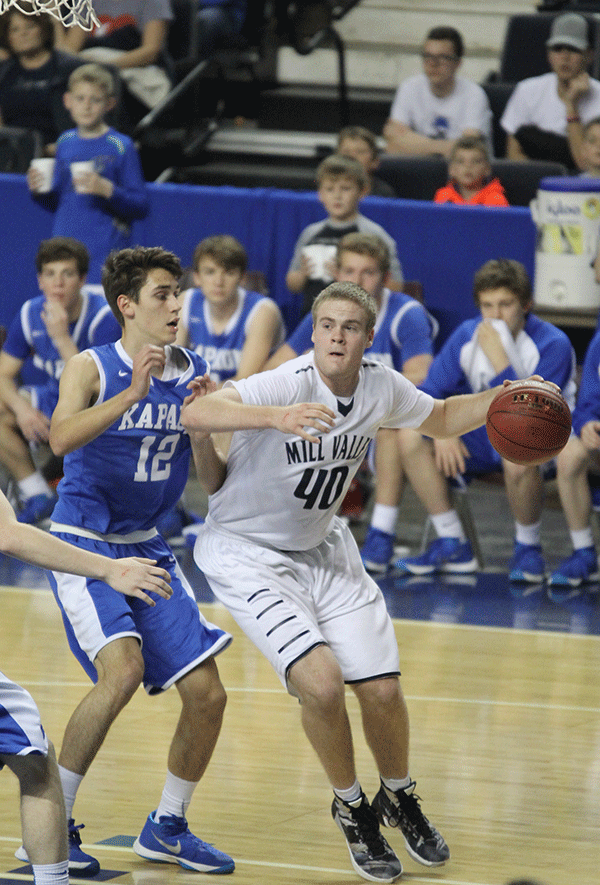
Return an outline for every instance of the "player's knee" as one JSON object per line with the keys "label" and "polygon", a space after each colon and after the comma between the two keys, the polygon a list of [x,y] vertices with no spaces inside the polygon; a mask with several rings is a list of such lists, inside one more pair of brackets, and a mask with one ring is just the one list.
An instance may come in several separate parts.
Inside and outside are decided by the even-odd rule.
{"label": "player's knee", "polygon": [[396,439],[400,456],[403,460],[411,458],[420,451],[424,450],[427,444],[424,438],[419,432],[409,428],[402,428],[398,431]]}
{"label": "player's knee", "polygon": [[557,469],[557,473],[564,478],[571,478],[583,470],[587,468],[588,454],[579,437],[573,436],[562,451],[558,455],[556,461]]}
{"label": "player's knee", "polygon": [[304,686],[299,693],[300,700],[302,705],[313,710],[323,717],[336,716],[341,708],[345,705],[345,686],[341,674],[332,673],[322,674],[321,678],[308,686]]}
{"label": "player's knee", "polygon": [[209,717],[214,721],[222,718],[224,713],[227,702],[227,695],[224,687],[219,679],[212,681],[208,688],[201,696],[200,701],[204,714]]}
{"label": "player's knee", "polygon": [[131,698],[143,680],[144,672],[144,664],[139,647],[134,646],[119,648],[119,653],[102,657],[102,651],[95,662],[99,677],[98,683],[107,693],[111,694],[119,706],[124,706]]}

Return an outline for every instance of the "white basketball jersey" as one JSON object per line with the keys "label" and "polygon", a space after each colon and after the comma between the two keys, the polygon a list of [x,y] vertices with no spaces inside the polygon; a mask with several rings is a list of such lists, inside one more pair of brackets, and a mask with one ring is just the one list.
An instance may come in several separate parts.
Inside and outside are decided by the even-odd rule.
{"label": "white basketball jersey", "polygon": [[419,390],[402,375],[379,362],[363,358],[358,384],[352,397],[338,399],[320,378],[310,352],[286,363],[275,370],[226,384],[235,386],[245,404],[282,406],[305,402],[324,403],[336,413],[335,427],[327,433],[318,434],[318,443],[310,443],[298,437],[271,430],[235,431],[228,456],[227,478],[221,489],[209,498],[209,521],[216,527],[281,550],[307,550],[319,544],[329,532],[333,518],[379,427],[417,427],[430,415],[434,399]]}

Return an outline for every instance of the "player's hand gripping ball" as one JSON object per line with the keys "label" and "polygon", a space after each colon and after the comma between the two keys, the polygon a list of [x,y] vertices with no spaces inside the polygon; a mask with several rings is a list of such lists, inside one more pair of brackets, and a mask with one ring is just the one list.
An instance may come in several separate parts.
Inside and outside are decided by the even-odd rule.
{"label": "player's hand gripping ball", "polygon": [[514,383],[500,391],[489,406],[486,421],[486,429],[492,446],[506,460],[523,465],[535,465],[544,463],[556,456],[566,444],[571,430],[571,413],[568,405],[560,393],[552,386],[544,382],[530,380]]}

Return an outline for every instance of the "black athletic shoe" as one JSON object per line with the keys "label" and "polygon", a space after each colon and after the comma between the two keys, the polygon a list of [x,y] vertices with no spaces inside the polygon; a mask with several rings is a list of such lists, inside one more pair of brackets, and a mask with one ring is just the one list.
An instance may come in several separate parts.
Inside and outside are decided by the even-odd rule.
{"label": "black athletic shoe", "polygon": [[353,868],[359,875],[368,880],[376,882],[394,882],[402,873],[402,866],[396,855],[380,832],[378,820],[365,795],[361,795],[361,805],[354,807],[335,797],[332,806],[332,817],[346,838]]}
{"label": "black athletic shoe", "polygon": [[414,860],[428,866],[441,866],[451,857],[448,847],[442,836],[430,823],[423,813],[419,805],[420,799],[414,792],[416,784],[413,780],[408,788],[393,792],[382,784],[373,801],[372,808],[380,822],[387,827],[398,827],[404,835],[407,851]]}

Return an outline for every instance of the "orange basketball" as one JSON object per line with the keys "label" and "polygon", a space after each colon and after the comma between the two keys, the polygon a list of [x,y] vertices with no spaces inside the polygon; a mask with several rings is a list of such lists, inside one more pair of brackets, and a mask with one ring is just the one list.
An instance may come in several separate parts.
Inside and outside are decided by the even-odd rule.
{"label": "orange basketball", "polygon": [[486,429],[492,446],[504,458],[516,464],[529,465],[541,464],[555,457],[567,443],[571,429],[571,412],[562,395],[546,382],[522,381],[500,391],[489,406],[486,421]]}

